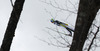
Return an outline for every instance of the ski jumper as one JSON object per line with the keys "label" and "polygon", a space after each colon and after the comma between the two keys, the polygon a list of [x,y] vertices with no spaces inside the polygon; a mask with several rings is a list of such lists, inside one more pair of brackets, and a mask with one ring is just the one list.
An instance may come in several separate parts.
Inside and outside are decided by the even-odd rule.
{"label": "ski jumper", "polygon": [[66,24],[57,20],[50,19],[52,20],[50,21],[58,26],[61,26],[67,29],[71,36],[72,34],[73,31],[74,33],[74,29],[72,29],[72,28],[67,25],[69,24]]}

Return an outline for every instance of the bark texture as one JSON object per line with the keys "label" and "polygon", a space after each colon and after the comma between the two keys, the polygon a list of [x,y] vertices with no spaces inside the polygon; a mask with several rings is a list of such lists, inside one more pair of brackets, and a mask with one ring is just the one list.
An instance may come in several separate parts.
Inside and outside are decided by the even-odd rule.
{"label": "bark texture", "polygon": [[17,26],[17,24],[19,20],[21,14],[22,8],[23,10],[23,5],[25,0],[16,0],[14,5],[13,8],[10,19],[9,20],[8,24],[4,37],[0,50],[1,51],[10,51],[10,47],[14,36],[15,34],[15,30]]}
{"label": "bark texture", "polygon": [[69,51],[82,51],[85,41],[86,40],[89,29],[93,21],[96,16],[97,13],[99,9],[97,4],[95,0],[80,0],[78,11],[78,13],[76,23],[74,35],[73,39],[72,44]]}

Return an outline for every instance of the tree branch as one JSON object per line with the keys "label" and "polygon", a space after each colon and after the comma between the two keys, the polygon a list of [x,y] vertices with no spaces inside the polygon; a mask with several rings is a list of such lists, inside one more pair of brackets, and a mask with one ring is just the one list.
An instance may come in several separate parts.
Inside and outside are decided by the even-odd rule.
{"label": "tree branch", "polygon": [[97,35],[99,31],[99,27],[97,27],[97,29],[96,33],[95,33],[93,38],[89,46],[88,51],[90,51],[92,45],[96,37],[96,35]]}
{"label": "tree branch", "polygon": [[12,4],[13,8],[10,19],[9,20],[8,24],[4,37],[0,50],[1,51],[10,51],[10,47],[14,36],[15,35],[15,31],[17,27],[18,22],[22,11],[24,2],[26,0],[16,0],[14,6]]}

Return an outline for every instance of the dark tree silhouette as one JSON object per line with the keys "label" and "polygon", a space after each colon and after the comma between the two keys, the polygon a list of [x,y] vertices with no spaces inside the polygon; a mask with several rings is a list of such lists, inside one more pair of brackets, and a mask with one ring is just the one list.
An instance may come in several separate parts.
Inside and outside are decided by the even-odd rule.
{"label": "dark tree silhouette", "polygon": [[0,51],[10,51],[10,47],[14,36],[15,34],[15,30],[17,26],[17,24],[19,20],[23,7],[24,1],[26,0],[16,0],[14,6],[13,5],[13,10],[11,14],[11,17],[10,17],[8,25],[5,33],[3,41],[1,46]]}
{"label": "dark tree silhouette", "polygon": [[87,39],[87,36],[89,29],[91,26],[94,19],[95,18],[98,11],[99,10],[100,2],[99,0],[80,0],[78,12],[76,24],[75,29],[74,35],[73,39],[72,44],[69,51],[82,51],[83,49],[84,44],[86,39]]}

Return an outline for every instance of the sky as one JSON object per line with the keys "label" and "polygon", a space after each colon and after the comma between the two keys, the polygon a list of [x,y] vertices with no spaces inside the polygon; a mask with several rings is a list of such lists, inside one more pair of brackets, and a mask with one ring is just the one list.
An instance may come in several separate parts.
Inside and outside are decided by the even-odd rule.
{"label": "sky", "polygon": [[[44,7],[42,3],[43,2],[41,2],[38,0],[26,0],[24,4],[24,7],[22,12],[21,17],[18,24],[15,34],[15,36],[12,43],[11,48],[11,50],[9,51],[60,51],[64,50],[65,51],[65,49],[59,48],[53,46],[49,46],[49,45],[41,41],[34,37],[35,36],[37,36],[41,38],[46,37],[46,35],[44,35],[44,33],[47,34],[45,31],[42,30],[46,28],[44,27],[47,27],[51,24],[49,20],[50,18],[51,20],[50,15],[48,18],[49,13],[48,15],[44,10]],[[11,0],[4,1],[6,0],[1,0],[0,5],[1,6],[0,11],[1,15],[0,17],[3,19],[0,19],[0,24],[1,22],[0,27],[1,25],[0,32],[0,45],[1,45],[4,35],[7,25],[12,9],[12,7],[10,1]]]}
{"label": "sky", "polygon": [[[63,22],[68,23],[74,27],[76,18],[76,16],[78,15],[74,14],[68,12],[53,8],[54,7],[50,6],[49,5],[39,1],[40,0],[26,0],[24,4],[23,10],[21,14],[20,20],[19,20],[15,34],[15,36],[12,43],[11,48],[11,50],[9,51],[66,51],[69,49],[67,48],[61,48],[50,45],[48,45],[48,44],[37,39],[36,37],[38,37],[42,39],[45,39],[49,37],[47,33],[46,34],[45,30],[48,31],[48,29],[46,29],[46,27],[55,28],[55,24],[54,26],[51,22],[50,24],[50,19],[53,18],[59,20]],[[0,0],[1,1],[0,4],[0,15],[1,13],[0,18],[1,16],[0,23],[1,23],[0,26],[1,27],[0,30],[0,46],[2,42],[2,41],[7,25],[12,9],[12,7],[10,1],[11,0],[4,1],[6,0]],[[62,4],[66,5],[65,2],[64,2],[65,0],[60,1],[60,0],[57,1],[57,2],[62,5],[64,5]],[[73,6],[69,4],[68,6],[67,4],[68,8],[70,6],[70,9],[74,10],[71,7]],[[75,2],[78,0],[73,0],[73,2]],[[61,6],[64,8],[67,8],[63,6]],[[13,0],[14,3],[15,0]],[[77,5],[76,8],[77,10]],[[69,15],[70,17],[67,16]],[[50,0],[52,1],[54,0]],[[76,2],[75,4],[77,4]]]}

